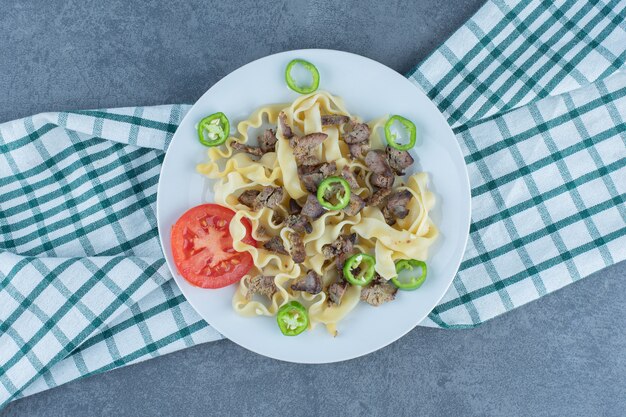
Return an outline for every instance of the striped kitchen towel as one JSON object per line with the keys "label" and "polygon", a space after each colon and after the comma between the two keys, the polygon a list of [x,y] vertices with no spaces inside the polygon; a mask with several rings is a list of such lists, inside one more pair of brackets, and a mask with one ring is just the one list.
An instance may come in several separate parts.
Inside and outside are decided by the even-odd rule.
{"label": "striped kitchen towel", "polygon": [[[541,2],[492,0],[435,52],[407,76],[429,95],[448,119],[462,147],[472,186],[472,222],[468,247],[459,272],[447,294],[423,324],[448,328],[472,327],[626,258],[626,72],[626,1],[575,1]],[[156,186],[165,148],[188,106],[160,106],[41,114],[0,125],[0,404],[79,378],[222,337],[198,317],[173,283],[160,250],[155,215]]]}

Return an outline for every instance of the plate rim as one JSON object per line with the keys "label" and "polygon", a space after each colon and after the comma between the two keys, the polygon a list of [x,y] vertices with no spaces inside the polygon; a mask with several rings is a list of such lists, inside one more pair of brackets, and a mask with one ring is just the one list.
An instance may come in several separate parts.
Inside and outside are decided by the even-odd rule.
{"label": "plate rim", "polygon": [[307,48],[303,49],[288,50],[263,56],[246,63],[233,70],[213,84],[193,103],[185,115],[180,121],[176,130],[173,134],[165,153],[159,173],[159,180],[157,185],[156,206],[156,216],[159,239],[168,270],[172,273],[172,278],[183,295],[197,314],[224,338],[229,340],[241,347],[256,354],[284,362],[306,364],[321,364],[342,362],[362,357],[388,346],[403,337],[418,326],[431,313],[432,308],[416,321],[414,325],[382,343],[349,357],[340,357],[329,360],[294,360],[277,356],[270,353],[260,352],[242,344],[237,341],[227,337],[218,327],[212,324],[203,315],[186,294],[186,290],[179,285],[176,276],[178,272],[175,265],[171,265],[165,253],[165,244],[169,244],[164,238],[164,234],[159,226],[161,215],[160,195],[162,195],[162,176],[170,154],[169,149],[177,136],[180,126],[184,125],[187,118],[191,117],[192,111],[202,99],[210,93],[213,88],[223,83],[226,78],[251,66],[262,60],[283,55],[292,55],[302,53],[336,53],[348,55],[382,66],[411,85],[418,93],[423,95],[433,106],[437,112],[437,117],[441,118],[454,139],[454,151],[463,163],[462,171],[463,175],[463,187],[466,191],[467,209],[463,218],[464,229],[461,255],[454,263],[454,273],[447,284],[436,297],[435,308],[450,288],[459,269],[469,240],[472,207],[471,190],[471,184],[469,178],[469,174],[462,150],[457,138],[442,112],[438,107],[414,81],[384,64],[371,58],[354,53],[340,50],[324,48]]}

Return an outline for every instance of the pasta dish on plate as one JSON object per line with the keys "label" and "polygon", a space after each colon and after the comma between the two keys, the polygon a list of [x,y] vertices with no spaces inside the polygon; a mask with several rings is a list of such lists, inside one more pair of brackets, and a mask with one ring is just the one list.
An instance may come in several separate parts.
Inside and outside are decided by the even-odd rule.
{"label": "pasta dish on plate", "polygon": [[286,71],[287,84],[302,95],[290,104],[273,104],[261,107],[237,124],[235,133],[231,135],[229,119],[219,112],[200,120],[198,127],[199,140],[208,147],[207,160],[196,167],[197,172],[211,179],[216,201],[189,209],[172,228],[172,248],[178,271],[192,284],[205,288],[217,288],[237,283],[231,306],[242,316],[275,316],[280,331],[287,336],[296,335],[321,323],[335,336],[338,323],[361,302],[376,306],[392,301],[400,290],[416,290],[427,277],[428,251],[439,231],[428,215],[435,203],[435,195],[427,189],[428,177],[424,172],[404,173],[414,169],[414,159],[409,152],[416,144],[417,131],[413,122],[399,115],[385,116],[366,122],[349,112],[340,98],[324,91],[316,91],[320,75],[311,63],[295,62],[313,73],[310,87],[300,87],[291,77],[291,66]]}

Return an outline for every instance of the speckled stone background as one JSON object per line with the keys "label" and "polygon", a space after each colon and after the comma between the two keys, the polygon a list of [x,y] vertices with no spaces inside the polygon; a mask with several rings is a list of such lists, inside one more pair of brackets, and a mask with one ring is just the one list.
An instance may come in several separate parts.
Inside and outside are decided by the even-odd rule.
{"label": "speckled stone background", "polygon": [[[622,263],[472,330],[452,331],[417,328],[394,344],[370,355],[340,364],[316,366],[282,363],[253,354],[226,340],[203,345],[104,374],[87,378],[10,404],[0,416],[297,416],[626,416],[626,263]],[[0,122],[43,111],[171,103],[192,103],[213,83],[243,64],[268,54],[298,48],[333,48],[357,53],[375,59],[404,74],[430,53],[483,4],[483,0],[459,1],[424,0],[419,2],[370,0],[348,3],[311,1],[210,1],[190,0],[150,1],[39,1],[1,0],[0,5]]]}

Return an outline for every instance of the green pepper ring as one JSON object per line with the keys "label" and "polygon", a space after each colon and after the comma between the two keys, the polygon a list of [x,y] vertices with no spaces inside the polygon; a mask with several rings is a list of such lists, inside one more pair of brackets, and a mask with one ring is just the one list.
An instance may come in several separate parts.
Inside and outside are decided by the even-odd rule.
{"label": "green pepper ring", "polygon": [[[325,208],[329,210],[340,210],[344,208],[349,204],[351,192],[349,183],[344,179],[340,177],[333,176],[327,178],[322,181],[318,187],[316,196],[319,203]],[[344,197],[339,198],[339,202],[335,205],[329,202],[325,198],[325,193],[333,184],[339,184],[343,187],[344,191]]]}
{"label": "green pepper ring", "polygon": [[[402,116],[398,115],[394,115],[386,122],[384,127],[385,135],[387,142],[391,147],[402,151],[406,151],[414,147],[416,140],[416,127],[414,123],[408,119]],[[406,129],[409,133],[409,141],[407,144],[401,145],[396,142],[395,141],[396,136],[391,133],[391,127],[394,121],[400,122]]]}
{"label": "green pepper ring", "polygon": [[[224,143],[230,134],[230,124],[228,118],[221,112],[217,112],[202,119],[198,125],[198,134],[200,143],[208,147],[218,146]],[[210,131],[215,130],[214,134],[218,135],[217,139],[211,140],[207,140],[204,136],[205,129]],[[213,120],[219,120],[219,124],[214,124]]]}
{"label": "green pepper ring", "polygon": [[[276,317],[279,328],[284,336],[295,336],[300,334],[308,328],[309,322],[308,314],[306,309],[302,304],[297,301],[292,301],[279,308]],[[296,321],[297,327],[292,330],[287,322],[287,318],[294,313],[298,313],[299,317],[293,319],[296,320],[301,319],[302,323]]]}
{"label": "green pepper ring", "polygon": [[417,260],[411,259],[404,259],[396,262],[396,273],[399,274],[403,270],[407,269],[412,270],[416,268],[421,268],[422,272],[420,276],[414,277],[408,282],[401,282],[398,278],[398,276],[392,278],[393,284],[398,288],[402,290],[409,291],[415,290],[421,286],[424,282],[426,278],[427,274],[427,266],[425,262]]}
{"label": "green pepper ring", "polygon": [[[350,256],[346,261],[343,268],[343,276],[351,284],[359,286],[364,286],[368,284],[372,281],[375,274],[375,258],[368,254],[361,253]],[[365,272],[361,279],[355,278],[352,272],[353,266],[357,266],[364,261],[368,264],[368,268]]]}
{"label": "green pepper ring", "polygon": [[[311,63],[307,61],[300,59],[294,59],[288,63],[285,72],[285,79],[288,86],[293,90],[301,94],[308,94],[313,92],[317,90],[319,86],[320,76],[319,72],[315,66]],[[313,78],[311,85],[307,87],[299,87],[291,75],[291,71],[296,64],[302,65],[305,69],[309,71]]]}

